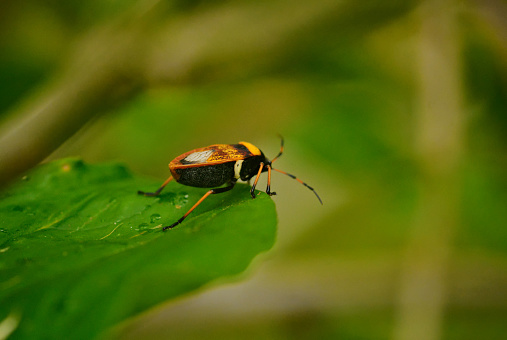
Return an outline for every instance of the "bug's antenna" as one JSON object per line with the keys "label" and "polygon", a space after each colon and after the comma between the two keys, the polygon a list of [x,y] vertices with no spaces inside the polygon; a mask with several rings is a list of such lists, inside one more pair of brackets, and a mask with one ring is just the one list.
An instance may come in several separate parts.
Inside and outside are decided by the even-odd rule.
{"label": "bug's antenna", "polygon": [[[299,179],[295,176],[286,172],[276,169],[273,168],[271,169],[286,175],[296,180],[300,183],[307,187],[308,189],[312,190],[318,199],[321,204],[323,204],[322,200],[321,199],[315,190],[310,186],[304,182]],[[283,150],[283,145],[282,148]]]}
{"label": "bug's antenna", "polygon": [[278,159],[283,153],[284,149],[284,140],[282,136],[280,134],[279,136],[281,139],[281,144],[280,151],[276,157],[275,156],[271,162],[272,163]]}

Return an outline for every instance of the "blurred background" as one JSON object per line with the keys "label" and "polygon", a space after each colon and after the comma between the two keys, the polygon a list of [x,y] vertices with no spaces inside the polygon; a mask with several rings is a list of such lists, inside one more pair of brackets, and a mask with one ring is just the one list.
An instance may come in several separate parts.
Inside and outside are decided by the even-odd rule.
{"label": "blurred background", "polygon": [[127,164],[135,173],[166,180],[169,160],[184,152],[210,144],[249,141],[273,158],[279,150],[279,133],[285,137],[285,152],[275,167],[293,173],[314,187],[323,199],[323,207],[309,190],[286,176],[275,173],[271,182],[279,217],[278,241],[274,249],[260,257],[242,277],[215,283],[186,298],[160,306],[118,327],[113,336],[120,339],[196,338],[245,339],[501,339],[507,332],[507,4],[502,0],[357,1],[343,0],[199,1],[115,0],[101,1],[35,0],[3,0],[0,6],[0,180],[4,185],[41,161],[76,155],[89,162],[119,161]]}

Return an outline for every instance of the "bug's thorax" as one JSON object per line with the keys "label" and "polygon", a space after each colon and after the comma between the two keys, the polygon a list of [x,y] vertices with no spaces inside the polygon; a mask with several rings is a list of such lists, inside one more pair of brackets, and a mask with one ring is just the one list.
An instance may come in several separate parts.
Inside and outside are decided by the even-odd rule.
{"label": "bug's thorax", "polygon": [[254,156],[243,160],[241,166],[239,173],[240,174],[239,179],[246,181],[257,175],[258,174],[262,162],[263,166],[261,172],[267,171],[267,166],[270,162],[264,155],[262,152],[259,156]]}

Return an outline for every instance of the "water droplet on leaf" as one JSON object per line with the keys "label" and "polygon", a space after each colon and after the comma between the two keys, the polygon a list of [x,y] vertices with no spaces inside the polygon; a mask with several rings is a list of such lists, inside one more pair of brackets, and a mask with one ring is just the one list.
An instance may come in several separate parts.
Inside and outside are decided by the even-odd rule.
{"label": "water droplet on leaf", "polygon": [[139,231],[143,231],[149,229],[149,224],[145,223],[143,223],[139,225],[138,228]]}
{"label": "water droplet on leaf", "polygon": [[153,214],[150,217],[150,223],[154,223],[160,219],[161,219],[161,215],[159,214],[155,214],[157,213]]}

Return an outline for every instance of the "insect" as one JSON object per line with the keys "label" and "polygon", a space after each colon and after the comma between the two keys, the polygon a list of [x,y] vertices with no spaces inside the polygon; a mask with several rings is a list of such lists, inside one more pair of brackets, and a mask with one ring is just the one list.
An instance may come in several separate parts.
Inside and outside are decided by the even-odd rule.
{"label": "insect", "polygon": [[178,225],[200,204],[211,194],[218,194],[231,190],[239,179],[249,182],[251,178],[255,177],[250,193],[252,198],[256,198],[255,189],[259,178],[262,173],[267,171],[268,175],[266,193],[271,196],[277,194],[270,189],[271,180],[271,171],[273,170],[289,176],[313,191],[322,205],[322,201],[315,190],[292,174],[273,168],[272,164],[281,156],[284,150],[284,141],[282,137],[280,151],[276,157],[269,161],[260,149],[248,142],[241,142],[237,144],[217,144],[192,150],[181,155],[172,160],[169,164],[171,175],[156,192],[148,192],[138,191],[138,194],[148,196],[158,196],[167,184],[174,179],[177,182],[188,186],[206,188],[213,188],[206,192],[181,218],[171,225],[163,227],[164,231]]}

